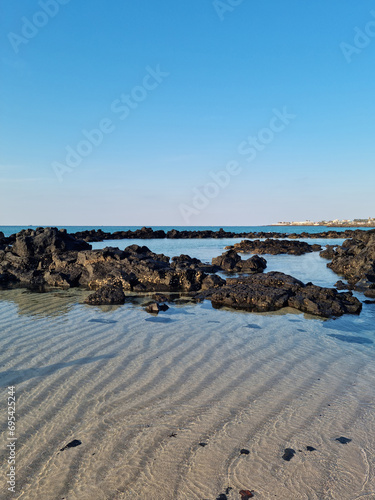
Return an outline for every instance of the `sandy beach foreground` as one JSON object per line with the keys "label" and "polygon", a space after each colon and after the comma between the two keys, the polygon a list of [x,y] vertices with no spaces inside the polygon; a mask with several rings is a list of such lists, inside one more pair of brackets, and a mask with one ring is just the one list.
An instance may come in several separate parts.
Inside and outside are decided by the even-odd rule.
{"label": "sandy beach foreground", "polygon": [[[208,500],[219,498],[240,499],[239,490],[253,490],[255,499],[372,499],[375,494],[374,458],[375,440],[374,388],[375,384],[374,351],[371,344],[340,341],[340,335],[348,336],[354,324],[359,332],[374,313],[368,308],[358,317],[325,321],[300,314],[291,309],[279,314],[252,314],[212,309],[209,303],[176,305],[162,315],[152,317],[136,304],[106,308],[92,308],[81,304],[86,292],[77,291],[37,294],[19,290],[0,291],[2,410],[2,443],[6,443],[5,410],[7,385],[15,385],[17,400],[17,494],[8,494],[3,485],[0,497],[34,500],[101,500],[134,498]],[[290,461],[283,460],[284,448],[293,448],[296,453]],[[79,446],[59,451],[74,438],[82,442]],[[352,439],[347,445],[336,441],[340,436]],[[7,473],[7,464],[2,460],[2,477]],[[7,458],[2,446],[2,459]]]}

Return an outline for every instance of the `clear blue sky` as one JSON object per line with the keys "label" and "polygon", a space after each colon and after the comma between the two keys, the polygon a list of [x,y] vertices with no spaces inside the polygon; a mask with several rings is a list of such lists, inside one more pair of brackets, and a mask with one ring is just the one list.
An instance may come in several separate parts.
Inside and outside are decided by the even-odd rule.
{"label": "clear blue sky", "polygon": [[[375,6],[373,1],[333,0],[221,0],[89,0],[54,1],[6,0],[0,6],[1,45],[0,120],[0,224],[83,225],[258,225],[287,220],[375,217],[374,187],[375,45]],[[82,131],[98,128],[99,124],[107,128],[102,140],[74,169],[66,163],[67,146],[75,149],[85,137]],[[209,173],[223,170],[229,162],[236,162],[237,170],[226,187],[211,187],[212,198],[197,207],[193,205],[197,188],[200,193],[212,179]],[[284,111],[295,116],[286,126],[279,119],[277,132],[269,133],[275,109]],[[263,138],[253,159],[245,146],[248,136]],[[187,206],[193,209],[188,220],[181,215]],[[369,32],[367,38],[359,37],[356,27]],[[144,80],[151,70],[160,74]],[[59,163],[60,179],[53,168]]]}

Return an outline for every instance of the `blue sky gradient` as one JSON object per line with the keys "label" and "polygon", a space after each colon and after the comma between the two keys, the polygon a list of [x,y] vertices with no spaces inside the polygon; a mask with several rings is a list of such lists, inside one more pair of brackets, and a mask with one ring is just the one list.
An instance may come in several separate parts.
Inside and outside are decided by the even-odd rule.
{"label": "blue sky gradient", "polygon": [[[374,147],[375,5],[371,0],[316,0],[309,2],[298,0],[224,0],[220,1],[204,0],[91,0],[40,0],[6,0],[1,4],[0,167],[0,225],[261,225],[286,220],[374,217]],[[295,117],[260,148],[253,160],[239,152],[239,144],[269,128],[275,110],[284,110]],[[98,128],[103,119],[111,121],[111,130],[74,169],[66,163],[67,145],[75,150],[86,132]],[[223,186],[211,187],[211,198],[204,194],[214,174],[225,169],[229,162],[236,162],[239,171]],[[123,120],[113,103],[128,95],[139,96]],[[147,83],[154,88],[140,90],[149,71],[164,75]],[[197,208],[195,196],[198,191],[206,199]],[[33,25],[27,33],[32,37],[25,38],[25,22]]]}

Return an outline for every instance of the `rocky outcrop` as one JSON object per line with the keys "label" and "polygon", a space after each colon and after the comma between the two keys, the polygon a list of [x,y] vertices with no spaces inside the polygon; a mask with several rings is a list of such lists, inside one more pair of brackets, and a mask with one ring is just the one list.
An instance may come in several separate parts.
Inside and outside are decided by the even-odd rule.
{"label": "rocky outcrop", "polygon": [[270,255],[285,254],[300,255],[311,252],[321,250],[321,245],[311,245],[305,242],[273,239],[267,239],[263,241],[259,240],[244,240],[232,246],[225,247],[228,249],[232,249],[238,252],[260,254],[272,254]]}
{"label": "rocky outcrop", "polygon": [[267,267],[267,263],[265,259],[256,255],[246,260],[242,260],[240,256],[233,250],[229,250],[218,257],[212,259],[212,264],[218,268],[225,271],[230,272],[236,272],[255,273],[262,272]]}
{"label": "rocky outcrop", "polygon": [[221,269],[216,265],[211,265],[203,263],[198,259],[189,257],[191,256],[181,254],[183,255],[172,257],[171,267],[177,270],[183,270],[190,269],[199,270],[208,273],[214,273]]}
{"label": "rocky outcrop", "polygon": [[310,283],[306,284],[288,275],[276,271],[263,274],[256,274],[245,277],[228,279],[226,285],[215,290],[210,290],[198,296],[198,298],[211,300],[214,307],[228,307],[256,312],[262,312],[275,311],[285,307],[292,307],[304,312],[324,317],[339,316],[347,313],[352,314],[357,314],[361,311],[362,305],[350,292],[340,294],[336,289],[318,287]]}
{"label": "rocky outcrop", "polygon": [[353,238],[345,241],[342,246],[337,248],[334,252],[332,257],[332,261],[326,265],[336,273],[345,277],[351,287],[358,291],[362,292],[367,296],[371,298],[375,298],[375,230],[370,230],[362,233],[360,238]]}
{"label": "rocky outcrop", "polygon": [[193,259],[188,256],[175,257],[170,264],[170,258],[162,254],[155,254],[145,246],[131,245],[122,251],[117,248],[108,247],[102,250],[92,250],[89,244],[55,228],[48,228],[35,231],[23,231],[17,235],[12,246],[7,250],[0,251],[0,274],[2,284],[17,284],[22,286],[39,287],[47,286],[67,288],[81,286],[95,289],[108,284],[112,286],[114,282],[121,285],[122,290],[139,292],[158,291],[195,291],[213,286],[219,286],[223,281],[220,277],[210,278],[208,272],[215,270],[214,266],[204,264],[197,259]]}
{"label": "rocky outcrop", "polygon": [[338,248],[337,245],[326,245],[326,247],[325,249],[321,251],[319,255],[323,258],[329,259],[330,260],[334,257],[336,249]]}
{"label": "rocky outcrop", "polygon": [[66,229],[48,228],[44,229],[40,228],[36,230],[23,230],[17,234],[14,242],[12,246],[12,253],[22,258],[28,259],[44,257],[54,254],[58,254],[63,252],[76,251],[91,249],[91,245],[83,241],[78,240],[67,233]]}
{"label": "rocky outcrop", "polygon": [[350,289],[350,286],[342,281],[343,280],[338,280],[334,285],[337,290],[346,290]]}
{"label": "rocky outcrop", "polygon": [[[91,249],[91,246],[86,242],[78,240],[68,234],[66,230],[59,230],[56,228],[40,228],[36,230],[24,230],[17,234],[14,238],[10,238],[5,249],[0,251],[0,274],[3,275],[3,284],[20,284],[25,286],[38,287],[43,285],[51,281],[54,286],[70,286],[69,280],[75,281],[77,276],[69,276],[64,273],[57,275],[53,272],[54,266],[54,260],[65,259],[68,263],[71,259],[75,260],[75,256],[81,251]],[[8,244],[11,240],[13,244]]]}
{"label": "rocky outcrop", "polygon": [[166,232],[163,230],[154,230],[151,228],[144,227],[140,229],[123,231],[116,231],[112,233],[94,229],[78,232],[73,234],[76,238],[92,242],[108,240],[131,239],[163,239],[161,238],[175,239],[216,238],[214,239],[229,238],[288,238],[292,239],[309,238],[327,238],[331,239],[340,238],[349,238],[355,236],[365,231],[359,229],[348,229],[344,231],[338,231],[330,230],[318,233],[307,233],[309,232],[296,233],[264,232],[266,231],[252,232],[242,232],[224,231],[222,228],[217,231],[209,230],[179,230],[173,229]]}

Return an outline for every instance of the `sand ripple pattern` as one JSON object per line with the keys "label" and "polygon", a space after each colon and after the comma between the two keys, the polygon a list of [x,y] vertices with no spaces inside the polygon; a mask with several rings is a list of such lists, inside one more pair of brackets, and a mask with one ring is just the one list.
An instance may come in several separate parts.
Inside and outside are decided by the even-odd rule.
{"label": "sand ripple pattern", "polygon": [[[367,500],[375,498],[374,452],[375,448],[375,350],[372,345],[349,345],[326,334],[321,320],[305,318],[291,311],[287,314],[256,315],[211,309],[210,304],[174,306],[166,313],[154,318],[135,305],[103,309],[82,305],[82,292],[31,294],[20,290],[0,291],[0,376],[2,393],[0,426],[1,436],[2,480],[1,499],[48,500],[115,500],[120,499],[187,500],[214,500],[229,487],[228,500],[240,499],[239,489],[255,490],[255,498],[290,500]],[[6,465],[6,387],[15,384],[17,397],[17,494],[7,495],[5,484]],[[281,459],[285,448],[292,448],[297,452],[289,463]],[[72,439],[83,441],[80,446],[59,452]],[[353,440],[344,446],[334,439],[344,435]],[[242,448],[249,450],[249,455],[239,454]],[[307,451],[306,446],[313,446],[317,451]]]}

